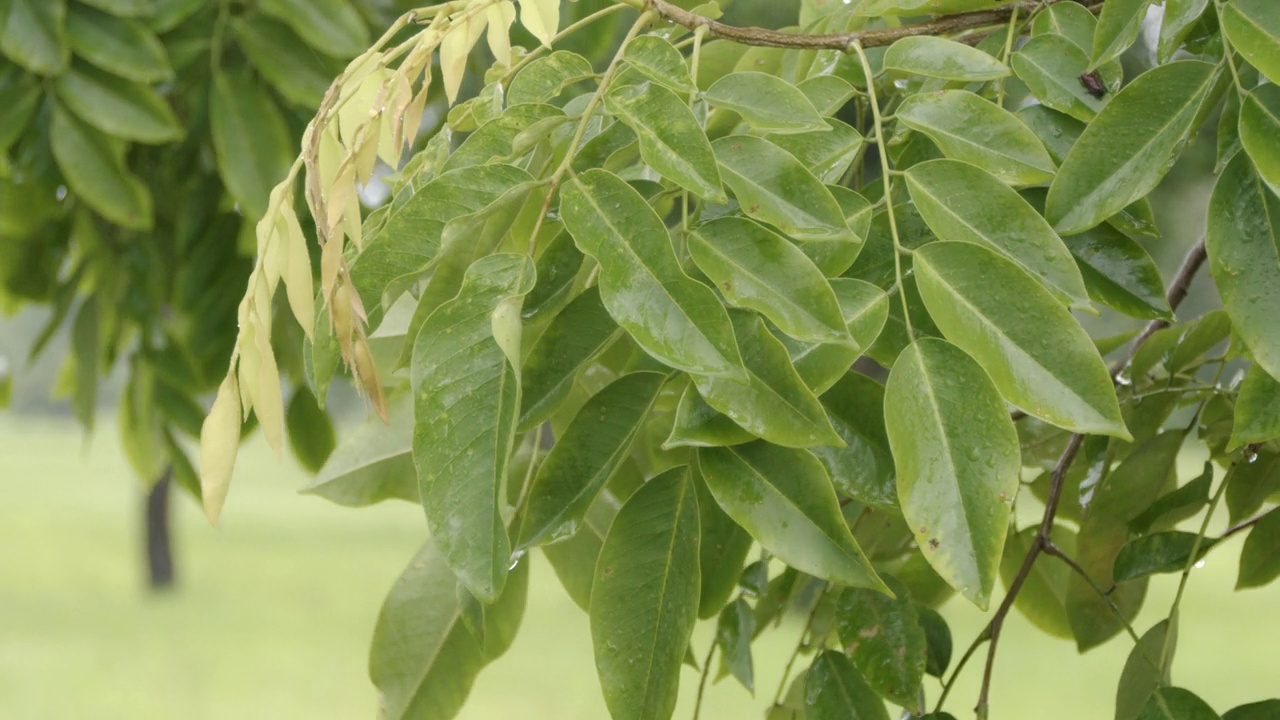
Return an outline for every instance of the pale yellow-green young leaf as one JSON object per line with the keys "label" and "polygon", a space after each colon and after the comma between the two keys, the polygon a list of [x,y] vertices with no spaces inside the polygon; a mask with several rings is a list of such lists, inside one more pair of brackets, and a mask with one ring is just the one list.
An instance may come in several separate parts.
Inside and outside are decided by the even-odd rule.
{"label": "pale yellow-green young leaf", "polygon": [[257,416],[267,443],[280,457],[282,453],[284,426],[284,409],[278,369],[270,343],[270,333],[260,331],[255,333],[255,342],[260,354],[258,384],[254,410]]}
{"label": "pale yellow-green young leaf", "polygon": [[370,120],[358,133],[355,147],[352,157],[355,167],[357,180],[362,184],[367,184],[370,180],[378,158],[379,139],[382,127],[381,112],[378,117]]}
{"label": "pale yellow-green young leaf", "polygon": [[353,164],[345,163],[340,169],[332,183],[327,189],[325,215],[327,221],[326,234],[331,241],[340,241],[340,237],[334,237],[339,231],[339,225],[342,221],[350,205],[350,199],[356,198],[355,177],[355,169]]}
{"label": "pale yellow-green young leaf", "polygon": [[327,300],[331,300],[335,295],[337,288],[337,279],[341,269],[342,257],[342,243],[329,241],[323,245],[321,251],[321,288],[322,296]]}
{"label": "pale yellow-green young leaf", "polygon": [[251,322],[242,322],[237,348],[239,355],[237,366],[238,380],[236,384],[240,398],[241,420],[246,421],[256,401],[259,373],[261,366],[261,359],[260,352],[254,339],[256,332],[256,326]]}
{"label": "pale yellow-green young leaf", "polygon": [[498,304],[491,314],[491,332],[496,343],[501,349],[517,374],[521,369],[520,361],[522,329],[521,312],[523,301],[523,296],[517,296],[506,300]]}
{"label": "pale yellow-green young leaf", "polygon": [[359,197],[353,184],[350,194],[346,198],[346,209],[343,215],[343,221],[346,234],[359,250],[363,250],[363,243],[361,209]]}
{"label": "pale yellow-green young leaf", "polygon": [[526,29],[546,46],[550,47],[553,39],[559,28],[559,21],[560,5],[559,0],[520,0],[521,20]]}
{"label": "pale yellow-green young leaf", "polygon": [[444,37],[440,45],[440,65],[447,98],[450,105],[455,102],[465,71],[469,54],[483,32],[488,18],[464,11],[459,17],[454,19],[455,23]]}
{"label": "pale yellow-green young leaf", "polygon": [[402,132],[404,113],[413,98],[412,84],[405,73],[401,72],[396,75],[389,90],[386,106],[379,120],[379,139],[377,147],[377,157],[392,168],[397,168],[404,148]]}
{"label": "pale yellow-green young leaf", "polygon": [[384,86],[392,76],[392,71],[381,64],[382,57],[379,52],[354,68],[349,68],[340,90],[337,108],[337,114],[339,137],[343,145],[348,148],[352,148],[357,132],[379,111],[384,93]]}
{"label": "pale yellow-green young leaf", "polygon": [[489,6],[487,10],[488,31],[487,38],[490,49],[497,63],[507,67],[511,66],[511,51],[509,29],[514,21],[516,14],[513,3],[508,0],[502,0],[496,4]]}
{"label": "pale yellow-green young leaf", "polygon": [[305,236],[290,202],[290,206],[281,210],[279,222],[284,226],[277,230],[283,240],[287,253],[286,267],[284,276],[288,301],[296,320],[301,326],[309,339],[313,338],[315,310],[314,305],[314,292],[311,263]]}
{"label": "pale yellow-green young leaf", "polygon": [[230,484],[240,438],[241,415],[240,394],[234,375],[229,374],[221,385],[209,414],[202,424],[200,454],[202,500],[207,518],[212,525],[216,525]]}

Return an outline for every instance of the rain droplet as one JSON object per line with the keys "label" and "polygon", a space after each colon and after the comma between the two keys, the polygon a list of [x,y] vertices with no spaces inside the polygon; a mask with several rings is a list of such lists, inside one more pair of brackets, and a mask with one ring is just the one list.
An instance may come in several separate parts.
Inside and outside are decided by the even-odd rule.
{"label": "rain droplet", "polygon": [[1129,370],[1127,367],[1115,376],[1115,384],[1122,386],[1127,387],[1132,385],[1132,380],[1129,374]]}

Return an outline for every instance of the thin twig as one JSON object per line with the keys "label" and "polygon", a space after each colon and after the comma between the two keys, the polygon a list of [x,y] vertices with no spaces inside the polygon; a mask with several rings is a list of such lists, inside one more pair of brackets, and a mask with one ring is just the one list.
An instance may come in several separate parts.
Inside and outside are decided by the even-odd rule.
{"label": "thin twig", "polygon": [[[1185,257],[1169,287],[1166,298],[1171,310],[1175,310],[1187,295],[1192,280],[1206,259],[1205,239],[1203,236],[1191,249]],[[1140,347],[1156,332],[1170,325],[1166,319],[1156,319],[1149,322],[1133,340],[1128,351],[1123,358],[1115,363],[1111,368],[1112,378],[1118,377],[1133,359]]]}
{"label": "thin twig", "polygon": [[1269,508],[1267,511],[1229,527],[1223,533],[1218,539],[1219,541],[1224,540],[1236,534],[1252,527],[1274,510]]}
{"label": "thin twig", "polygon": [[705,688],[710,671],[711,665],[717,645],[714,637],[704,660],[696,697],[692,720],[699,720]]}
{"label": "thin twig", "polygon": [[[627,4],[640,9],[652,10],[666,20],[690,29],[705,27],[710,36],[730,40],[743,45],[792,49],[825,49],[850,52],[856,44],[866,48],[885,46],[905,37],[948,35],[1007,23],[1015,13],[1028,13],[1041,6],[1078,0],[1030,0],[987,11],[970,12],[944,16],[928,22],[891,28],[866,30],[846,33],[818,34],[791,33],[756,27],[742,27],[730,25],[693,13],[664,0],[621,0]],[[1102,6],[1106,0],[1092,0],[1084,6],[1091,10]],[[960,38],[965,42],[972,38]]]}

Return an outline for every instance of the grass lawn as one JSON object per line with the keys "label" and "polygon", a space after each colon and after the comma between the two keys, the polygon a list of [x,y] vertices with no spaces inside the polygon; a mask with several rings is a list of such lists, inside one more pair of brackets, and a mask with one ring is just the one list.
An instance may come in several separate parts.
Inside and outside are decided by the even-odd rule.
{"label": "grass lawn", "polygon": [[[141,492],[119,452],[114,428],[105,425],[88,443],[70,423],[0,415],[0,718],[43,720],[282,720],[374,717],[376,700],[365,671],[366,647],[383,594],[426,535],[419,509],[400,503],[353,512],[294,492],[305,480],[288,459],[280,463],[258,442],[245,449],[219,530],[210,529],[192,501],[178,495],[176,531],[180,592],[155,598],[142,591],[140,523]],[[1280,661],[1274,647],[1280,634],[1280,585],[1233,594],[1239,538],[1210,554],[1206,566],[1191,577],[1173,680],[1199,693],[1221,712],[1242,702],[1280,695]],[[481,675],[463,719],[597,720],[607,717],[594,677],[587,620],[560,589],[546,562],[537,557],[525,624],[511,652]],[[1123,636],[1081,658],[1069,643],[1040,636],[1016,612],[1007,626],[996,665],[992,718],[1111,718],[1118,673],[1131,644]],[[787,625],[757,646],[758,699],[727,681],[710,688],[703,718],[759,718],[800,627]],[[944,609],[956,634],[957,656],[985,621],[979,611],[954,600]],[[1177,581],[1166,576],[1155,582],[1137,626],[1143,631],[1166,614]],[[970,717],[981,667],[974,663],[947,705],[958,717]],[[688,669],[678,717],[688,719],[697,677]],[[705,653],[710,627],[699,628],[698,655]],[[935,699],[938,685],[930,678],[926,691]]]}

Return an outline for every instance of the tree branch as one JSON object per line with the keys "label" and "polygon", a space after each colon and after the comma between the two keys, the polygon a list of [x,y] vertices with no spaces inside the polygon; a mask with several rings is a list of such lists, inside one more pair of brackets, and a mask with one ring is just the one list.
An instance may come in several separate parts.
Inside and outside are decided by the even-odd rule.
{"label": "tree branch", "polygon": [[[789,33],[765,28],[732,26],[691,12],[664,0],[621,0],[626,4],[642,10],[651,10],[666,20],[692,30],[703,27],[710,37],[727,39],[744,45],[793,49],[827,49],[849,52],[855,44],[868,48],[885,46],[905,37],[928,35],[933,36],[953,34],[1007,23],[1015,12],[1021,15],[1058,2],[1068,2],[1077,0],[1028,0],[996,9],[943,16],[928,22],[897,27],[842,33],[820,34]],[[1090,10],[1097,10],[1106,0],[1090,0],[1082,4]]]}
{"label": "tree branch", "polygon": [[[1085,436],[1081,434],[1072,434],[1053,471],[1042,520],[1025,558],[1006,595],[980,636],[989,638],[988,653],[977,706],[975,710],[980,718],[987,717],[988,699],[996,650],[1003,624],[1036,561],[1042,553],[1057,554],[1065,560],[1065,556],[1053,552],[1050,535],[1061,498],[1065,476],[1081,447]],[[1167,290],[1166,297],[1171,310],[1175,310],[1186,297],[1192,280],[1206,259],[1205,241],[1202,237],[1188,252]],[[1135,338],[1125,356],[1111,368],[1112,380],[1116,380],[1130,363],[1140,347],[1157,331],[1169,325],[1167,321],[1158,319],[1150,322]]]}

